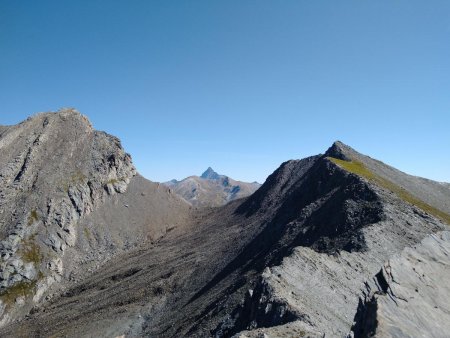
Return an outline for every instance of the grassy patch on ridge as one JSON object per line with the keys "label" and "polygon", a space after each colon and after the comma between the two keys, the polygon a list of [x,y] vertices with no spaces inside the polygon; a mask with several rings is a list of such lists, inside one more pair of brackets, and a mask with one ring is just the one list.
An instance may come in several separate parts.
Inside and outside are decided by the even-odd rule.
{"label": "grassy patch on ridge", "polygon": [[358,175],[396,194],[400,198],[405,201],[440,219],[450,225],[450,215],[430,205],[418,198],[414,196],[403,188],[371,171],[362,163],[358,161],[346,161],[331,157],[327,158],[340,167],[351,173]]}

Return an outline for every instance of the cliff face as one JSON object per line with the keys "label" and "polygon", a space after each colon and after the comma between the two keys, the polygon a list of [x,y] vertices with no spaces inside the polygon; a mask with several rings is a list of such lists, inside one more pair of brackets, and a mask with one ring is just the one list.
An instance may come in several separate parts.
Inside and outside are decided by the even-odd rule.
{"label": "cliff face", "polygon": [[[76,225],[79,219],[89,214],[105,201],[107,197],[117,193],[123,193],[136,173],[129,155],[125,153],[118,139],[105,133],[94,131],[88,120],[76,111],[66,110],[57,113],[47,113],[39,114],[19,124],[3,130],[0,136],[0,185],[1,189],[0,202],[1,209],[0,220],[1,241],[0,246],[1,258],[0,291],[3,308],[24,304],[31,298],[33,302],[38,302],[46,289],[60,278],[63,268],[62,259],[67,247],[73,246],[77,239]],[[3,321],[14,316],[14,310],[10,309]],[[19,301],[12,304],[14,296],[19,296]]]}
{"label": "cliff face", "polygon": [[[0,131],[0,252],[1,256],[0,275],[0,309],[1,323],[5,323],[12,318],[19,317],[35,304],[39,302],[49,287],[62,279],[67,271],[64,257],[67,250],[77,245],[80,234],[93,237],[97,229],[80,231],[79,222],[110,200],[114,195],[125,193],[130,182],[135,179],[136,171],[129,156],[123,149],[118,139],[103,132],[95,131],[86,117],[75,111],[68,109],[53,113],[44,113],[38,114],[15,126],[4,127]],[[97,249],[77,254],[87,256]],[[108,233],[109,229],[105,227],[102,232]]]}

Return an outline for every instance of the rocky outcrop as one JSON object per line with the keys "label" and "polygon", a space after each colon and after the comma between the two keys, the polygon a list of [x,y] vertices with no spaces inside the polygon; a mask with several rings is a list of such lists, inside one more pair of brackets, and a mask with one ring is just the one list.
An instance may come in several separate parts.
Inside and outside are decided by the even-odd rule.
{"label": "rocky outcrop", "polygon": [[3,317],[3,323],[21,310],[14,310],[24,305],[30,306],[40,300],[49,286],[60,279],[63,270],[62,259],[67,247],[74,246],[77,239],[77,224],[80,219],[89,214],[105,201],[109,196],[125,192],[130,181],[136,173],[130,157],[122,148],[118,139],[105,133],[94,131],[89,121],[77,111],[67,109],[54,113],[44,113],[36,115],[18,125],[2,130],[0,136],[0,156],[1,160],[0,175],[0,231],[1,235],[0,250],[1,257],[0,270],[0,301],[4,312],[8,308],[7,315]]}
{"label": "rocky outcrop", "polygon": [[427,237],[416,247],[406,248],[402,253],[395,255],[387,261],[376,275],[365,283],[364,293],[360,300],[351,335],[355,337],[444,337],[450,330],[450,288],[447,282],[450,278],[450,232],[446,231]]}
{"label": "rocky outcrop", "polygon": [[271,286],[266,279],[271,272],[267,267],[266,270],[256,284],[254,289],[248,289],[245,295],[244,301],[226,320],[222,321],[218,327],[213,331],[213,335],[217,337],[227,337],[245,330],[252,330],[258,328],[266,328],[281,325],[292,322],[298,319],[300,315],[291,308],[288,303],[281,299],[277,298]]}

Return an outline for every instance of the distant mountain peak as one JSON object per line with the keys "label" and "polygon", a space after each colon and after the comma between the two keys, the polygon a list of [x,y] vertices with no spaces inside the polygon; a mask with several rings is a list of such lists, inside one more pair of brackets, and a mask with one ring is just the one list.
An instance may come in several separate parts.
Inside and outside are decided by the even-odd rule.
{"label": "distant mountain peak", "polygon": [[214,180],[215,179],[219,179],[220,177],[221,176],[210,167],[208,167],[206,171],[204,171],[202,175],[200,177],[204,179],[210,179]]}
{"label": "distant mountain peak", "polygon": [[180,181],[173,180],[168,182],[163,183],[195,207],[215,207],[224,205],[231,201],[251,195],[260,187],[260,184],[237,181],[225,175],[218,174],[209,166],[200,176],[192,175]]}

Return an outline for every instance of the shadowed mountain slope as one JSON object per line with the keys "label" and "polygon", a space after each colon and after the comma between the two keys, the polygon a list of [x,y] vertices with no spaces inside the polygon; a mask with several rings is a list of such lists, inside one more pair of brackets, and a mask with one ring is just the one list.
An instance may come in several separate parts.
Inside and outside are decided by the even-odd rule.
{"label": "shadowed mountain slope", "polygon": [[[5,325],[0,330],[0,335],[7,337],[26,336],[109,337],[113,336],[140,337],[258,337],[262,335],[277,336],[344,337],[353,329],[355,333],[368,329],[377,331],[370,323],[374,313],[366,310],[373,286],[369,285],[390,258],[417,247],[427,235],[443,231],[447,226],[449,190],[444,185],[408,175],[358,153],[337,141],[325,154],[283,163],[254,194],[244,199],[235,200],[221,207],[192,210],[166,188],[151,183],[133,174],[125,190],[106,197],[93,211],[78,218],[74,226],[78,234],[74,243],[66,248],[75,257],[73,266],[66,260],[68,274],[63,273],[58,288],[53,289],[48,298],[34,304],[26,318]],[[393,320],[402,320],[411,309],[405,306]],[[427,248],[427,255],[444,259],[445,255]],[[422,306],[429,307],[430,297],[424,297],[417,302]],[[111,247],[125,248],[110,255],[106,249]],[[4,294],[11,303],[17,304],[17,296]],[[77,263],[86,265],[87,271],[76,270]],[[88,256],[76,256],[88,248],[92,254]],[[93,229],[97,230],[94,243],[89,235]],[[449,296],[445,290],[437,294],[444,299]],[[106,257],[108,264],[94,265]],[[136,243],[141,245],[136,249],[126,251]],[[444,244],[436,240],[431,247]],[[427,313],[418,311],[417,317]],[[208,177],[215,174],[209,170]]]}
{"label": "shadowed mountain slope", "polygon": [[233,200],[249,196],[261,186],[258,182],[248,183],[234,180],[224,175],[220,175],[214,171],[210,166],[201,176],[190,176],[180,181],[174,180],[164,183],[176,193],[181,196],[187,201],[194,206],[201,207],[210,207],[221,206]]}
{"label": "shadowed mountain slope", "polygon": [[[350,329],[364,280],[375,274],[380,266],[390,255],[418,242],[428,233],[445,228],[442,220],[425,213],[415,205],[403,200],[396,193],[360,176],[345,170],[332,160],[343,156],[339,152],[347,151],[347,159],[364,157],[338,142],[331,147],[325,155],[285,163],[267,179],[263,186],[237,208],[237,213],[245,215],[249,224],[251,219],[263,219],[268,223],[255,239],[248,244],[244,250],[195,297],[195,301],[216,290],[219,299],[228,297],[229,289],[221,289],[220,285],[234,285],[234,292],[240,292],[241,301],[246,299],[230,313],[224,314],[222,321],[212,332],[217,335],[229,336],[242,330],[281,325],[293,321],[297,322],[294,328],[301,326],[307,331],[334,336],[345,336]],[[210,311],[191,332],[198,334],[203,321],[211,323],[214,311]],[[393,180],[397,177],[383,176],[387,180]],[[403,181],[417,178],[406,176]],[[233,280],[233,273],[240,278]],[[434,208],[442,204],[436,203]]]}

